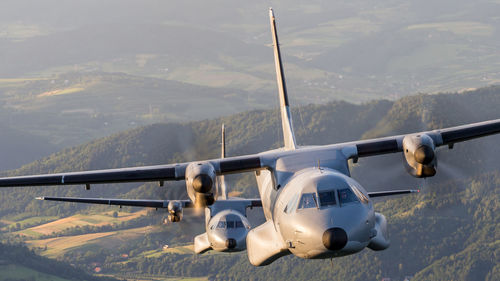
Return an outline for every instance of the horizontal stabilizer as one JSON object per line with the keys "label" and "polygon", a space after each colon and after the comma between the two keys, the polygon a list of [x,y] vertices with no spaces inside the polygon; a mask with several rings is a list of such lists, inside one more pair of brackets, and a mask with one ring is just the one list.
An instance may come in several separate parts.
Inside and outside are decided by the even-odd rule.
{"label": "horizontal stabilizer", "polygon": [[419,190],[395,190],[391,191],[387,191],[373,192],[369,192],[368,194],[370,198],[388,196],[397,195],[413,193],[418,193],[421,191]]}
{"label": "horizontal stabilizer", "polygon": [[[158,208],[167,208],[169,202],[174,200],[145,200],[125,199],[114,199],[92,198],[87,198],[65,197],[38,197],[35,199],[42,200],[52,201],[69,202],[81,203],[96,204],[113,205],[126,206],[145,207]],[[189,200],[175,200],[181,202],[184,208],[193,208],[194,204]]]}

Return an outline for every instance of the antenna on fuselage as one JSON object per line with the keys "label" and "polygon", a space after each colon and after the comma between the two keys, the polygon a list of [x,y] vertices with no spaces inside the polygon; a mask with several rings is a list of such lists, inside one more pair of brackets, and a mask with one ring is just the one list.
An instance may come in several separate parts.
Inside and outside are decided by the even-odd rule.
{"label": "antenna on fuselage", "polygon": [[320,159],[318,159],[317,164],[318,169],[321,173],[322,171],[321,164],[320,163]]}
{"label": "antenna on fuselage", "polygon": [[284,148],[287,150],[296,150],[296,143],[294,134],[292,121],[287,93],[284,73],[282,64],[276,25],[274,14],[272,8],[270,8],[269,13],[273,43],[274,54],[278,88],[279,93],[280,107],[281,116],[283,133],[284,141]]}

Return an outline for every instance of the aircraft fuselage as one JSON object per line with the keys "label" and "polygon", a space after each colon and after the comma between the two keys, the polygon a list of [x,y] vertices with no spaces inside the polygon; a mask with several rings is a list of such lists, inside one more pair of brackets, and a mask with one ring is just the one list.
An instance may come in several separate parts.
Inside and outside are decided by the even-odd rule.
{"label": "aircraft fuselage", "polygon": [[250,223],[246,216],[246,208],[249,206],[247,202],[241,201],[235,198],[217,200],[213,205],[205,207],[205,220],[206,232],[195,237],[194,248],[196,253],[203,253],[210,250],[214,250],[220,252],[237,252],[246,250],[246,236],[251,227]]}
{"label": "aircraft fuselage", "polygon": [[325,153],[316,151],[314,147],[292,150],[284,156],[271,160],[273,154],[261,157],[275,163],[273,171],[258,171],[256,175],[267,224],[262,225],[262,229],[266,228],[266,233],[274,230],[275,248],[269,252],[270,259],[251,257],[262,250],[250,249],[254,245],[262,243],[256,234],[259,230],[249,232],[247,240],[250,261],[256,265],[263,265],[268,264],[276,258],[290,253],[302,258],[329,258],[343,256],[358,252],[368,246],[374,249],[380,250],[388,247],[389,243],[385,237],[385,218],[381,215],[374,212],[373,205],[365,189],[350,176],[347,160],[350,156],[350,151],[345,149],[339,150],[334,147]]}

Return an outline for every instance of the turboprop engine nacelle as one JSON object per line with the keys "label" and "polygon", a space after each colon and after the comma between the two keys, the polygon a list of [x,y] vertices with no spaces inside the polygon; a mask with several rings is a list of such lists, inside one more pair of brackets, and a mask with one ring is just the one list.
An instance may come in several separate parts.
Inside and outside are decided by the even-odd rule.
{"label": "turboprop engine nacelle", "polygon": [[415,135],[409,135],[404,137],[402,145],[403,145],[403,151],[406,162],[405,166],[408,172],[413,176],[419,178],[429,177],[434,176],[436,172],[437,162],[435,151],[435,145],[433,139],[429,136],[425,134],[419,134]]}
{"label": "turboprop engine nacelle", "polygon": [[179,201],[170,201],[167,207],[169,212],[168,219],[171,222],[178,222],[182,220],[183,214],[183,210],[182,203]]}
{"label": "turboprop engine nacelle", "polygon": [[194,202],[196,206],[200,206],[202,207],[212,205],[214,201],[214,196],[212,191],[216,181],[216,175],[215,170],[212,164],[208,162],[195,162],[197,163],[192,163],[187,166],[185,175],[187,192],[190,199]]}

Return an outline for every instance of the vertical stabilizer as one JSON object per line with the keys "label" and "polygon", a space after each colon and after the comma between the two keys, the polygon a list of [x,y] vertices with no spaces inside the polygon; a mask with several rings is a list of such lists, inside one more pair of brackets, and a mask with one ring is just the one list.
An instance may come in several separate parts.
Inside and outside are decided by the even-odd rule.
{"label": "vertical stabilizer", "polygon": [[275,19],[274,14],[272,8],[270,8],[269,13],[272,34],[273,40],[273,44],[275,63],[278,87],[279,93],[280,107],[284,141],[284,148],[287,150],[292,150],[296,149],[296,145],[291,115],[289,105],[284,74],[283,69],[278,39]]}
{"label": "vertical stabilizer", "polygon": [[226,151],[225,153],[226,148],[225,143],[225,126],[226,125],[222,124],[221,131],[221,158],[225,158],[226,156]]}
{"label": "vertical stabilizer", "polygon": [[[225,179],[223,174],[218,177],[219,185],[219,194],[220,198],[226,200],[227,198],[227,192]],[[225,128],[224,124],[222,124],[221,133],[221,158],[225,158],[226,156],[225,134]]]}

